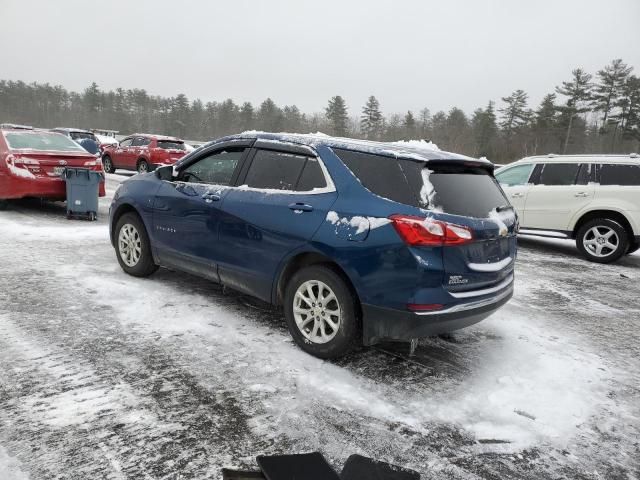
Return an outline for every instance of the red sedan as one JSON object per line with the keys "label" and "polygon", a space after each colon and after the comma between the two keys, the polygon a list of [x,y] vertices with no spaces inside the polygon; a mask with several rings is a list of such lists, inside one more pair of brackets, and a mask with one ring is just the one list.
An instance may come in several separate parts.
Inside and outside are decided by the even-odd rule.
{"label": "red sedan", "polygon": [[144,134],[135,134],[125,138],[117,145],[111,145],[104,148],[102,158],[104,169],[108,173],[112,173],[117,169],[136,170],[140,173],[145,173],[163,165],[172,165],[187,153],[184,141],[174,137]]}
{"label": "red sedan", "polygon": [[[64,135],[50,131],[9,128],[0,128],[0,202],[10,199],[32,197],[62,200],[66,199],[66,189],[65,182],[60,176],[65,167],[80,167],[102,172],[102,165],[100,159],[89,153],[76,143]],[[105,196],[104,181],[99,186],[99,196]]]}

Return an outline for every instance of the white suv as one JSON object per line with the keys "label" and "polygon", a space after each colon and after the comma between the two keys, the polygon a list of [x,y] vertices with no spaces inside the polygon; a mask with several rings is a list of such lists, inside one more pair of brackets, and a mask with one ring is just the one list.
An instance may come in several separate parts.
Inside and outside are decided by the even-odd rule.
{"label": "white suv", "polygon": [[497,170],[495,175],[519,215],[520,233],[575,239],[579,250],[589,260],[601,263],[611,262],[640,248],[640,157],[636,154],[626,155],[553,155],[528,157]]}

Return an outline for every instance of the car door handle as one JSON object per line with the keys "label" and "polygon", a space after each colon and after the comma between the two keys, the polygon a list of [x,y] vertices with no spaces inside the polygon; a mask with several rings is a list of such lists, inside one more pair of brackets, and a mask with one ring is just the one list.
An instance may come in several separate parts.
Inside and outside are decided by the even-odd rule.
{"label": "car door handle", "polygon": [[215,202],[213,201],[218,201],[221,199],[220,195],[219,195],[215,193],[206,193],[202,195],[202,198],[208,203]]}
{"label": "car door handle", "polygon": [[573,195],[576,197],[587,197],[588,195],[588,194],[584,192],[580,192]]}
{"label": "car door handle", "polygon": [[522,193],[515,193],[511,195],[513,199],[514,198],[520,198],[524,197],[524,194]]}
{"label": "car door handle", "polygon": [[313,211],[313,206],[307,204],[301,203],[293,203],[288,206],[288,208],[297,212],[309,212]]}

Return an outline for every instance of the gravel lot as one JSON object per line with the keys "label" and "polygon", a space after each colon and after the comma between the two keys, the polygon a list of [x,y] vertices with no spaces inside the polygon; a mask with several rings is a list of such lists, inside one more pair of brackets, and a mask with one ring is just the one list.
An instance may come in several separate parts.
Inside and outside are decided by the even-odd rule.
{"label": "gravel lot", "polygon": [[290,339],[281,314],[249,298],[188,275],[162,270],[148,279],[135,279],[121,272],[108,239],[107,208],[114,190],[126,176],[110,175],[98,222],[66,221],[62,204],[23,201],[0,213],[0,479],[219,478],[222,466],[253,467],[256,455],[320,450],[337,468],[354,452],[417,469],[424,479],[560,479],[640,479],[640,256],[636,253],[611,266],[586,263],[567,241],[520,238],[516,294],[508,305],[486,321],[448,337],[424,339],[412,358],[406,344],[387,344],[367,349],[335,362],[323,362],[299,351]]}

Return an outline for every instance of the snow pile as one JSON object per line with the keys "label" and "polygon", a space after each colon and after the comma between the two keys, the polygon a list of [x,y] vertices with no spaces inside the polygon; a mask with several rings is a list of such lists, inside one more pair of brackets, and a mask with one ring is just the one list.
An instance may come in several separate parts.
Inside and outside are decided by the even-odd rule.
{"label": "snow pile", "polygon": [[431,141],[419,140],[409,140],[407,141],[403,140],[392,142],[392,144],[406,147],[410,147],[414,149],[418,149],[430,151],[440,151],[439,147]]}
{"label": "snow pile", "polygon": [[95,134],[95,135],[98,140],[100,144],[118,144],[118,142],[116,138],[109,136],[97,134]]}
{"label": "snow pile", "polygon": [[420,191],[420,200],[422,205],[426,207],[433,207],[433,201],[435,197],[436,193],[435,188],[429,178],[430,174],[434,172],[424,167],[421,171],[422,181],[423,179],[423,185]]}
{"label": "snow pile", "polygon": [[21,469],[18,461],[9,455],[7,451],[0,445],[0,479],[13,480],[28,480],[29,476],[23,473]]}
{"label": "snow pile", "polygon": [[334,225],[340,225],[349,226],[356,229],[355,234],[359,234],[369,230],[373,230],[388,224],[392,222],[387,218],[355,216],[350,218],[344,217],[340,218],[336,211],[329,211],[325,220]]}

